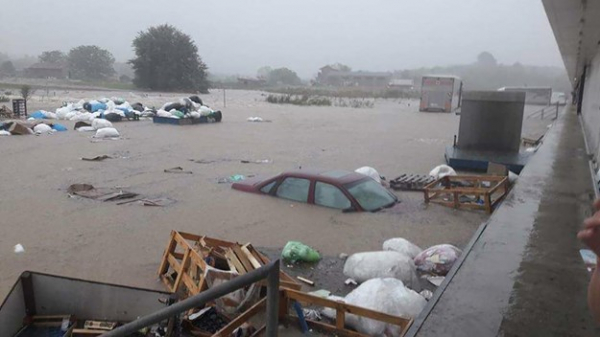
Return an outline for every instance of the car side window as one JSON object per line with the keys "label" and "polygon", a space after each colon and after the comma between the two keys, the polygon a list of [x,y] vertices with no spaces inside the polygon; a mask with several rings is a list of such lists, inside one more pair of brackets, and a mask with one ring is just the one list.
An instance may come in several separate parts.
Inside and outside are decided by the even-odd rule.
{"label": "car side window", "polygon": [[261,188],[261,192],[266,194],[270,193],[271,190],[276,183],[277,182],[276,180],[266,185]]}
{"label": "car side window", "polygon": [[288,177],[281,183],[277,189],[276,194],[279,197],[300,202],[307,202],[308,198],[308,194],[310,185],[310,180],[306,179],[298,178]]}
{"label": "car side window", "polygon": [[330,184],[320,182],[316,182],[315,188],[315,192],[314,200],[315,204],[327,207],[339,209],[347,209],[351,207],[351,202],[343,193],[339,188]]}

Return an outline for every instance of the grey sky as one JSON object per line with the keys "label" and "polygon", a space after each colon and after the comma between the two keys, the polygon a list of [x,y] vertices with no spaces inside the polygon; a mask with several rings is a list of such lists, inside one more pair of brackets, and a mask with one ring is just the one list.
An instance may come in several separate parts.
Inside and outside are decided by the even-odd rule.
{"label": "grey sky", "polygon": [[306,78],[315,75],[322,65],[337,62],[348,64],[354,69],[373,70],[391,70],[472,62],[480,51],[488,50],[502,63],[511,64],[518,61],[524,64],[562,66],[561,58],[540,0],[293,0],[57,0],[2,0],[5,10],[0,12],[0,51],[16,57],[24,54],[37,55],[44,50],[59,49],[66,51],[81,44],[95,44],[111,51],[118,61],[125,61],[133,56],[131,41],[139,31],[153,25],[170,23],[193,37],[209,70],[216,73],[253,75],[260,66],[287,66]]}

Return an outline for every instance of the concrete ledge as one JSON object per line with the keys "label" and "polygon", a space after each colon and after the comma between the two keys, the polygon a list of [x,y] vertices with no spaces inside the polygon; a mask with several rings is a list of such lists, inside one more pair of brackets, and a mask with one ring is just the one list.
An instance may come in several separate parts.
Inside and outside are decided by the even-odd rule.
{"label": "concrete ledge", "polygon": [[407,336],[579,336],[596,336],[600,334],[587,309],[586,294],[589,275],[578,253],[581,246],[575,236],[584,218],[590,214],[594,194],[583,136],[577,117],[568,105],[545,137],[544,143],[522,172],[517,184],[488,222],[479,228],[462,256],[427,307],[409,330]]}

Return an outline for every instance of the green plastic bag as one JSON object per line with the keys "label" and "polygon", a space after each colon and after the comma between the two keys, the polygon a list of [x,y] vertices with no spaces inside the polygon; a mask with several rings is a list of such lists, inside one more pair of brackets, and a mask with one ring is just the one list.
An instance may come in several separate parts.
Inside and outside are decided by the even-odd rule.
{"label": "green plastic bag", "polygon": [[184,113],[178,110],[176,110],[171,113],[172,115],[177,117],[181,119],[182,117],[183,119],[185,115],[183,114]]}
{"label": "green plastic bag", "polygon": [[284,247],[282,252],[282,256],[285,261],[294,263],[298,261],[307,262],[316,262],[321,259],[320,255],[317,251],[310,247],[300,242],[296,241],[289,241]]}

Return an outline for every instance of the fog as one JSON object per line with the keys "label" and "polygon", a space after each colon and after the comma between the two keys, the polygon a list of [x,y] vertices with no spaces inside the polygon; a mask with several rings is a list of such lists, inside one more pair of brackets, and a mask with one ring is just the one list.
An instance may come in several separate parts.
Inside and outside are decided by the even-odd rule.
{"label": "fog", "polygon": [[471,63],[481,51],[489,51],[503,64],[520,63],[524,64],[562,67],[562,60],[540,0],[503,0],[384,0],[362,1],[334,0],[264,0],[258,1],[236,0],[126,0],[64,0],[56,1],[34,0],[2,0],[4,10],[0,12],[0,52],[16,57],[27,55],[36,56],[46,50],[59,49],[66,52],[75,46],[95,44],[112,52],[117,61],[125,61],[133,56],[131,42],[138,32],[154,25],[169,23],[193,37],[211,73],[253,75],[260,66],[289,67],[305,79],[314,76],[322,65],[339,62],[357,69],[380,71]]}

